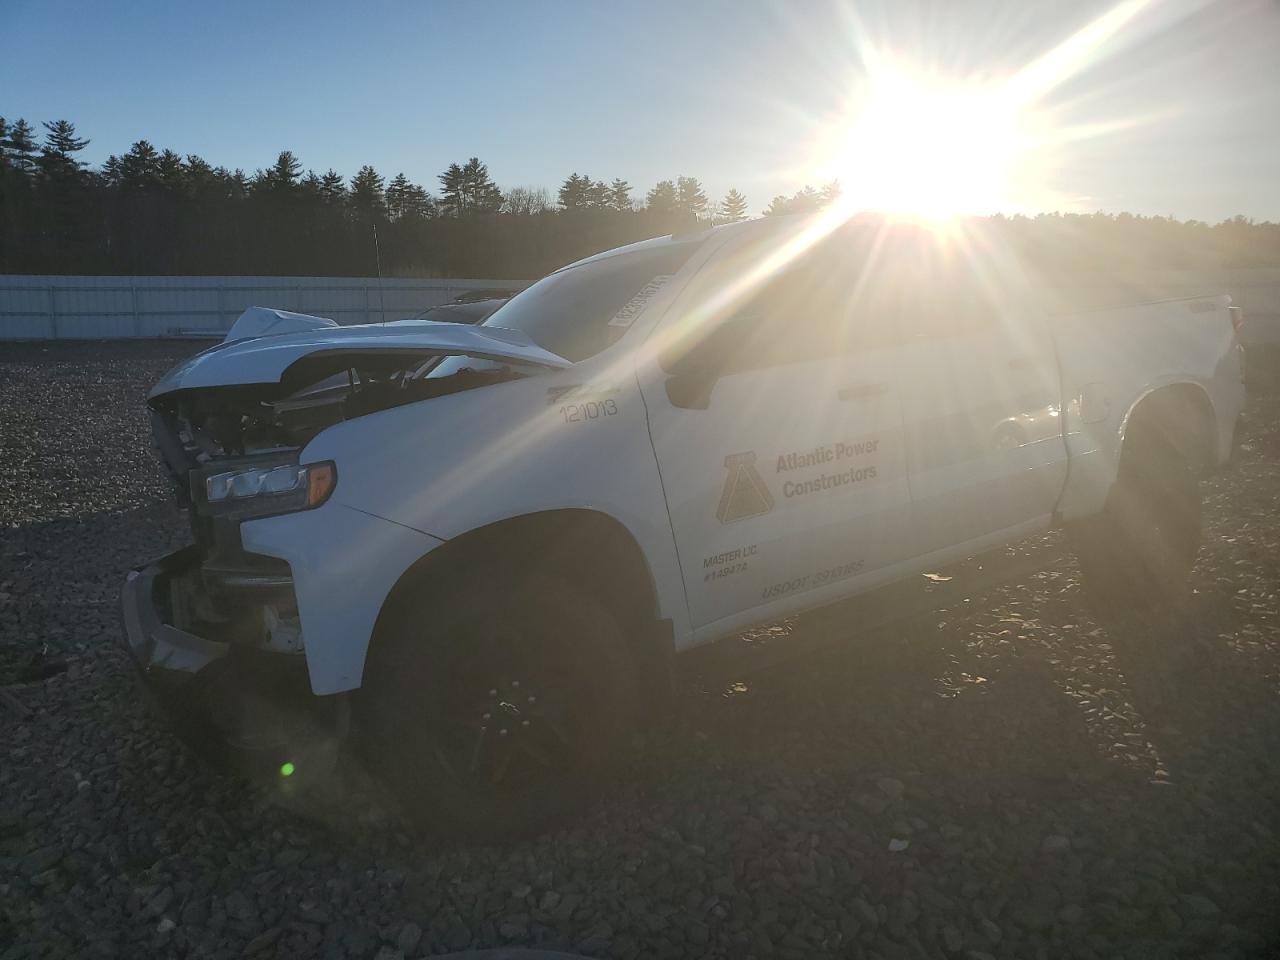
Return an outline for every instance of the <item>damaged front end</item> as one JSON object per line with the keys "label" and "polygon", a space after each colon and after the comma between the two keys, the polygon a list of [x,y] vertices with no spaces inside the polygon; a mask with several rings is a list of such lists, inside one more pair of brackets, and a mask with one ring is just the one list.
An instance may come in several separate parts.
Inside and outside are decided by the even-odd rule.
{"label": "damaged front end", "polygon": [[[348,728],[349,708],[345,697],[316,698],[310,694],[294,608],[290,617],[287,575],[271,585],[273,596],[242,607],[237,617],[229,617],[205,586],[199,545],[192,545],[140,570],[129,572],[121,596],[126,642],[150,699],[172,720],[179,735],[203,757],[254,779],[270,780],[298,770],[308,782],[326,778],[337,761]],[[264,619],[261,625],[250,624],[251,610]]]}
{"label": "damaged front end", "polygon": [[[179,504],[189,513],[193,544],[127,577],[122,596],[126,642],[150,692],[165,706],[187,740],[203,752],[246,773],[279,777],[280,771],[328,774],[348,730],[347,695],[315,696],[308,674],[305,636],[293,571],[286,560],[245,549],[241,528],[258,520],[322,508],[340,484],[337,463],[302,461],[305,445],[326,427],[401,405],[516,379],[564,361],[541,362],[532,344],[504,344],[491,334],[476,337],[478,356],[459,349],[465,334],[444,330],[438,344],[423,342],[426,328],[457,325],[427,324],[412,328],[414,343],[405,345],[382,331],[369,335],[376,343],[351,344],[349,327],[334,332],[338,348],[310,333],[223,344],[174,369],[149,396],[155,444],[169,472]],[[264,383],[264,354],[279,365]],[[239,371],[249,369],[253,383],[236,379]]]}

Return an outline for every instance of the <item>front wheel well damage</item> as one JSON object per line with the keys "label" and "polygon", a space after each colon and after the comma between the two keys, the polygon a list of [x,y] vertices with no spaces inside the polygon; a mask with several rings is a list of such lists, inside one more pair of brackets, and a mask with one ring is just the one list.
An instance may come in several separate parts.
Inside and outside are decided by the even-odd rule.
{"label": "front wheel well damage", "polygon": [[396,608],[414,601],[453,577],[491,580],[496,602],[506,586],[504,580],[532,571],[554,574],[603,603],[626,633],[645,695],[642,702],[663,703],[670,692],[674,650],[669,623],[660,620],[656,586],[642,550],[626,527],[607,514],[585,509],[561,509],[541,512],[498,521],[453,538],[425,555],[402,575],[388,595],[373,631],[369,656],[381,641]]}

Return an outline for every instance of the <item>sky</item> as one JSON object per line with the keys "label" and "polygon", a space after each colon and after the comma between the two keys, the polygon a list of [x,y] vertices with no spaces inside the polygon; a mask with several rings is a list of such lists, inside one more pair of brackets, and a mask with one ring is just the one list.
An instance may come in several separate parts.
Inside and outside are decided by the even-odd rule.
{"label": "sky", "polygon": [[[251,173],[288,148],[309,168],[352,174],[366,162],[388,177],[401,171],[434,192],[446,165],[480,156],[499,185],[556,188],[570,172],[628,180],[640,195],[660,179],[695,175],[714,199],[735,186],[759,213],[774,195],[838,176],[846,190],[863,188],[873,206],[887,176],[897,197],[917,183],[937,184],[947,198],[999,167],[1000,183],[962,200],[1011,212],[1057,209],[1123,211],[1216,221],[1236,214],[1280,221],[1280,3],[1275,0],[1127,0],[1123,3],[973,0],[735,0],[593,0],[313,2],[62,2],[58,0],[0,0],[0,116],[32,122],[68,118],[91,143],[83,156],[95,166],[140,139]],[[1016,136],[949,106],[952,91],[976,92],[982,103],[1015,86],[1020,92]],[[918,116],[901,107],[919,100],[885,98],[886,73],[926,92],[930,108]]]}

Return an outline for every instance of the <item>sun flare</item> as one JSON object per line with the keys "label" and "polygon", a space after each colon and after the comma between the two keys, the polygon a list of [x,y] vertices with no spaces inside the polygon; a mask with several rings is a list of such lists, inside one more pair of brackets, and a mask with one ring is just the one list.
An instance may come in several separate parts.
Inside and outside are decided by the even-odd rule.
{"label": "sun flare", "polygon": [[1132,119],[1069,125],[1061,111],[1048,107],[1048,94],[1121,48],[1139,15],[1160,0],[1123,0],[1017,70],[1002,77],[950,76],[926,63],[915,63],[863,39],[857,45],[861,66],[848,107],[820,133],[814,170],[823,177],[839,179],[843,189],[841,206],[845,212],[870,211],[939,223],[962,216],[1023,212],[1062,207],[1065,195],[1050,185],[1064,144],[1113,133],[1139,121]]}
{"label": "sun flare", "polygon": [[874,77],[844,135],[836,141],[833,167],[845,189],[846,202],[857,209],[882,211],[939,222],[965,214],[984,214],[1019,206],[1011,186],[1015,178],[1025,179],[1031,138],[1030,118],[1004,89],[957,83],[933,82],[899,68],[885,68]]}

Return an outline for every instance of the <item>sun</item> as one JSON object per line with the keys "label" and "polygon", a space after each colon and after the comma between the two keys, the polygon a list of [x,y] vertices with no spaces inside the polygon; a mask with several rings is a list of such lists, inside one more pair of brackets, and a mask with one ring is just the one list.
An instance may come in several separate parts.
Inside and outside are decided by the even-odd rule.
{"label": "sun", "polygon": [[1004,87],[934,79],[894,66],[882,66],[863,86],[849,117],[832,142],[829,166],[843,186],[846,205],[859,210],[870,210],[932,221],[1011,210],[1023,206],[1014,184],[1026,181],[1033,140],[1031,118]]}
{"label": "sun", "polygon": [[810,170],[821,177],[841,181],[843,212],[872,211],[935,222],[950,222],[961,216],[1029,212],[1062,207],[1067,196],[1050,185],[1062,166],[1064,147],[1075,141],[1117,132],[1141,121],[1141,117],[1069,125],[1061,111],[1050,106],[1050,93],[1102,60],[1115,56],[1134,35],[1153,30],[1158,21],[1143,16],[1159,0],[1122,0],[1038,56],[1004,76],[949,76],[925,63],[908,61],[858,29],[856,77],[849,82],[851,97],[845,109],[822,125]]}

